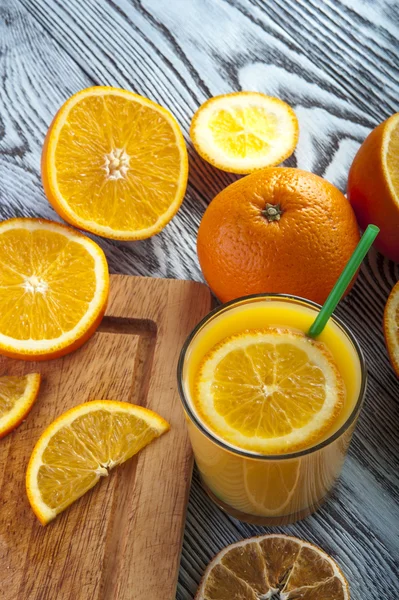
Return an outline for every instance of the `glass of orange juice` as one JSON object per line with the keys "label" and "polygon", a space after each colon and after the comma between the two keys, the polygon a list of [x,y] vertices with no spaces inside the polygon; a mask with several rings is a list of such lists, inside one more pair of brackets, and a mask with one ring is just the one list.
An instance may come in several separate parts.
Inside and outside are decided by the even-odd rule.
{"label": "glass of orange juice", "polygon": [[283,525],[305,517],[317,509],[331,490],[340,472],[363,401],[366,388],[366,367],[360,347],[352,334],[338,318],[331,318],[316,342],[304,336],[321,308],[312,302],[293,296],[278,294],[262,294],[239,299],[216,308],[192,332],[182,349],[178,369],[178,383],[194,455],[205,489],[214,502],[231,515],[244,521],[267,525]]}

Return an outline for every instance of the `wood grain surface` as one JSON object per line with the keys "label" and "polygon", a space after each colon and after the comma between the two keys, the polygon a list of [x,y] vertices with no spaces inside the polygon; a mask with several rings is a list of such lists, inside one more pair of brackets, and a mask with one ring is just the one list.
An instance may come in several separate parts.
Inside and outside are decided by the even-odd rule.
{"label": "wood grain surface", "polygon": [[[5,438],[0,445],[0,552],[1,576],[0,598],[7,600],[132,600],[172,598],[175,594],[192,466],[192,454],[177,391],[176,372],[180,349],[189,332],[210,309],[211,296],[206,285],[193,282],[112,275],[110,287],[110,299],[105,318],[94,336],[79,350],[61,359],[39,363],[20,361],[0,357],[0,374],[19,375],[32,372],[41,372],[42,382],[38,399],[29,416],[20,427]],[[64,411],[83,402],[96,399],[114,399],[142,405],[162,415],[172,425],[169,432],[117,469],[46,527],[39,524],[30,507],[25,492],[25,471],[32,449],[43,430]]]}
{"label": "wood grain surface", "polygon": [[[171,109],[182,127],[189,147],[190,175],[186,198],[179,213],[160,235],[144,242],[128,243],[99,240],[115,273],[202,280],[195,249],[196,234],[201,215],[214,195],[237,177],[217,171],[199,158],[191,147],[187,134],[190,120],[198,105],[210,96],[242,89],[256,90],[281,97],[295,108],[300,122],[300,138],[296,152],[285,164],[314,171],[345,191],[348,169],[358,146],[373,127],[398,110],[399,74],[398,48],[399,16],[397,0],[0,0],[0,219],[23,214],[59,219],[45,199],[40,180],[40,151],[47,128],[58,107],[73,93],[86,86],[104,84],[120,86],[145,95]],[[352,599],[396,600],[399,596],[399,385],[387,359],[381,325],[384,305],[390,289],[399,277],[399,267],[371,251],[351,292],[336,312],[350,326],[362,345],[369,368],[369,391],[340,481],[331,499],[313,517],[280,530],[309,540],[323,547],[339,561],[351,584]],[[191,600],[205,567],[214,554],[226,544],[268,528],[248,526],[225,516],[208,500],[195,477],[191,492],[176,600]]]}

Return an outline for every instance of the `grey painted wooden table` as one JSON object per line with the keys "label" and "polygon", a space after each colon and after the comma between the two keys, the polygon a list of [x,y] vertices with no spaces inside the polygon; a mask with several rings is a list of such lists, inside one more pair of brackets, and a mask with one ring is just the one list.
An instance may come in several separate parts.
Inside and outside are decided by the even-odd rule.
{"label": "grey painted wooden table", "polygon": [[[399,8],[395,0],[0,0],[0,219],[24,215],[58,218],[46,201],[41,185],[39,169],[41,147],[46,130],[57,108],[74,92],[89,85],[106,84],[132,89],[168,107],[175,114],[186,135],[193,112],[209,96],[241,89],[256,90],[285,99],[295,108],[302,128],[298,148],[287,164],[319,173],[345,191],[348,168],[358,146],[371,128],[398,110],[399,74],[398,50]],[[371,252],[352,292],[337,311],[359,338],[368,362],[370,375],[367,399],[340,482],[331,498],[315,516],[281,530],[318,543],[338,559],[350,581],[353,599],[397,600],[399,596],[399,383],[392,372],[385,351],[381,325],[383,309],[389,290],[399,278],[399,267]],[[207,202],[236,177],[215,170],[201,160],[190,146],[190,177],[186,199],[177,217],[159,236],[143,242],[126,243],[98,240],[106,251],[112,272],[202,280],[195,249],[196,231]],[[245,525],[225,516],[207,499],[195,474],[189,505],[177,596],[177,600],[191,599],[207,562],[226,544],[265,529]]]}

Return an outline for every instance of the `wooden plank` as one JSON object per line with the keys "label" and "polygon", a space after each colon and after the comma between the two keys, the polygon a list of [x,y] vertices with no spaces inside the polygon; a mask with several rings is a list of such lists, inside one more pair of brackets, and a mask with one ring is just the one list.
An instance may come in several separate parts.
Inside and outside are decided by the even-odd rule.
{"label": "wooden plank", "polygon": [[[172,598],[175,591],[192,463],[191,454],[176,384],[176,368],[180,349],[188,333],[210,308],[210,293],[205,286],[192,282],[111,276],[111,294],[106,316],[97,333],[78,351],[58,360],[36,363],[0,358],[0,374],[19,374],[38,371],[42,373],[43,383],[39,398],[27,420],[0,444],[0,477],[1,487],[0,528],[1,598],[8,600],[22,599],[95,600],[140,600]],[[171,432],[116,470],[45,528],[40,525],[29,506],[24,489],[26,465],[33,447],[43,429],[68,408],[92,399],[114,399],[141,404],[156,411],[171,423]]]}
{"label": "wooden plank", "polygon": [[[361,0],[222,0],[86,0],[82,11],[82,0],[2,0],[1,5],[0,40],[0,217],[31,215],[58,218],[46,202],[40,183],[39,167],[41,146],[48,124],[61,103],[76,90],[89,85],[104,84],[122,86],[148,96],[173,110],[186,134],[194,109],[210,95],[250,88],[283,98],[293,105],[299,117],[301,133],[297,150],[286,164],[317,172],[345,191],[348,168],[359,145],[371,128],[397,110],[399,64],[397,58],[398,21],[395,3],[383,0],[368,2]],[[399,278],[399,267],[373,253],[363,266],[353,291],[342,303],[338,313],[357,335],[366,355],[370,373],[369,392],[342,477],[333,497],[314,517],[284,530],[305,537],[333,553],[348,575],[354,600],[371,597],[387,600],[399,597],[399,543],[397,534],[399,485],[398,386],[385,352],[381,324],[383,309],[389,290]],[[202,280],[195,251],[196,232],[204,208],[213,196],[236,177],[208,166],[190,147],[190,176],[187,196],[179,213],[158,237],[135,244],[98,240],[106,252],[113,272]],[[226,517],[207,500],[195,478],[191,494],[177,600],[191,600],[207,562],[225,544],[266,529],[246,526]]]}

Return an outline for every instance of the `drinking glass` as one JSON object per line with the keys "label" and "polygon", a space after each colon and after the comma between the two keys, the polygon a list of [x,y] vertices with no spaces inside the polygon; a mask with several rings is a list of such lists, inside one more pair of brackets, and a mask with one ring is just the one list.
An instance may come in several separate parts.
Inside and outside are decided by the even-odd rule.
{"label": "drinking glass", "polygon": [[[252,452],[232,446],[210,430],[197,413],[191,399],[193,377],[205,352],[226,337],[247,329],[263,328],[262,318],[267,316],[267,310],[273,309],[276,315],[276,303],[283,309],[286,303],[292,314],[292,327],[295,327],[295,312],[302,313],[301,324],[307,327],[315,318],[321,306],[299,297],[280,294],[259,294],[232,301],[217,308],[202,320],[189,336],[182,349],[178,366],[178,387],[185,414],[194,455],[205,490],[214,502],[229,514],[241,520],[262,525],[284,525],[305,517],[315,511],[322,503],[331,490],[341,470],[365,395],[367,378],[365,362],[359,345],[352,333],[337,317],[330,318],[329,326],[332,341],[338,336],[341,345],[330,349],[337,360],[341,362],[345,373],[347,388],[347,406],[331,434],[311,447],[288,454],[270,455]],[[287,326],[286,320],[280,326]],[[323,341],[323,333],[319,339]]]}

